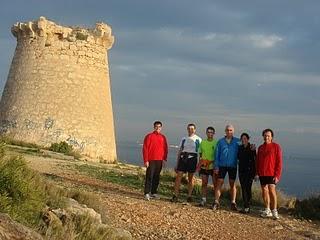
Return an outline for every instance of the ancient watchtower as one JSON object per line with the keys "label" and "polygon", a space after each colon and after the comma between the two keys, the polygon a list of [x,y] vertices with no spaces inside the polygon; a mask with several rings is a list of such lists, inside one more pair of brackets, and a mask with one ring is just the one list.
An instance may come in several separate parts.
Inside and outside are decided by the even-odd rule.
{"label": "ancient watchtower", "polygon": [[55,142],[66,141],[77,149],[83,154],[98,159],[102,159],[112,163],[116,158],[116,150],[110,84],[107,50],[112,47],[114,40],[109,26],[103,23],[97,23],[94,29],[61,26],[40,16],[40,19],[32,22],[14,24],[11,30],[13,34],[17,39],[17,44],[14,56],[0,104],[0,134],[15,139],[47,146]]}

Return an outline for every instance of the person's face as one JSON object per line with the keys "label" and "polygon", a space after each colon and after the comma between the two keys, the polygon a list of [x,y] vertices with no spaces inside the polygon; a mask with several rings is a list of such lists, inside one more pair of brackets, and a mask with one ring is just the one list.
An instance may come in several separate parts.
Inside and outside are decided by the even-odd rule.
{"label": "person's face", "polygon": [[206,135],[207,133],[207,138],[210,139],[212,139],[215,133],[213,130],[207,130]]}
{"label": "person's face", "polygon": [[154,131],[158,132],[159,134],[162,128],[161,124],[157,124],[155,125],[154,126]]}
{"label": "person's face", "polygon": [[265,144],[266,143],[271,143],[272,141],[272,137],[273,139],[271,132],[265,132],[263,136]]}
{"label": "person's face", "polygon": [[194,126],[189,126],[187,127],[188,135],[191,136],[194,134],[195,134],[196,131]]}
{"label": "person's face", "polygon": [[233,137],[234,131],[234,129],[230,127],[226,128],[225,132],[227,137],[229,137],[227,138]]}
{"label": "person's face", "polygon": [[245,135],[243,136],[242,136],[241,140],[243,145],[247,145],[249,141],[249,140]]}

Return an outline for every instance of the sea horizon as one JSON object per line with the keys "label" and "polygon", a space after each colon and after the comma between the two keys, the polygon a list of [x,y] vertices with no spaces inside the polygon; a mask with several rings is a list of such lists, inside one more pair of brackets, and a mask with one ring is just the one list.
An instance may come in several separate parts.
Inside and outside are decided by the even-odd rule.
{"label": "sea horizon", "polygon": [[[320,164],[319,157],[311,154],[305,154],[301,153],[297,154],[284,151],[283,158],[283,168],[281,180],[277,188],[286,194],[301,199],[320,193],[320,189],[318,171],[320,168]],[[142,153],[142,142],[138,141],[117,141],[117,145],[118,161],[139,166],[143,166]],[[170,144],[169,146],[168,161],[165,168],[168,169],[174,169],[176,162],[176,156],[178,149],[178,145]],[[196,174],[197,178],[198,174]],[[238,182],[238,175],[237,180]]]}

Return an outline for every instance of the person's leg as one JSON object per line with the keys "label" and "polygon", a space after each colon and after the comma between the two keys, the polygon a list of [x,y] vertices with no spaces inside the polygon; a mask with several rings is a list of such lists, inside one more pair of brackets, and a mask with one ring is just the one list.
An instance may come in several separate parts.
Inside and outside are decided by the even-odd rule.
{"label": "person's leg", "polygon": [[253,179],[249,177],[248,176],[247,185],[247,189],[246,189],[248,200],[248,206],[250,209],[252,197],[252,189]]}
{"label": "person's leg", "polygon": [[160,178],[160,174],[162,169],[162,161],[158,160],[156,161],[154,161],[154,169],[152,178],[151,189],[151,194],[157,194],[157,190],[159,185]]}
{"label": "person's leg", "polygon": [[188,197],[191,197],[194,185],[194,173],[188,173]]}
{"label": "person's leg", "polygon": [[268,189],[270,197],[270,209],[272,210],[277,209],[277,198],[275,184],[268,184],[267,187],[268,185]]}
{"label": "person's leg", "polygon": [[176,175],[175,183],[174,188],[174,193],[176,197],[178,197],[181,183],[182,175],[183,177],[183,172],[179,171],[178,171]]}
{"label": "person's leg", "polygon": [[213,173],[212,175],[213,187],[213,192],[215,196],[215,191],[218,180],[218,174]]}
{"label": "person's leg", "polygon": [[228,172],[229,178],[230,191],[231,203],[236,203],[236,194],[237,190],[236,188],[235,181],[237,172],[237,168],[230,168]]}
{"label": "person's leg", "polygon": [[222,167],[221,166],[217,175],[217,179],[218,178],[216,183],[215,190],[215,203],[219,203],[220,198],[221,194],[221,189],[224,182],[224,177],[225,179],[226,173],[227,173],[226,168]]}
{"label": "person's leg", "polygon": [[202,179],[202,188],[201,186],[202,194],[202,198],[207,198],[207,189],[208,179],[208,175],[203,174],[201,175]]}
{"label": "person's leg", "polygon": [[236,199],[236,191],[235,180],[229,179],[230,189],[231,202],[234,203],[235,203]]}
{"label": "person's leg", "polygon": [[224,179],[222,178],[218,178],[217,183],[215,187],[215,201],[219,203],[220,198],[221,194],[221,188],[224,182]]}
{"label": "person's leg", "polygon": [[270,206],[273,219],[277,220],[278,218],[279,220],[279,215],[277,209],[277,202],[276,189],[275,184],[269,184],[268,187],[270,195]]}
{"label": "person's leg", "polygon": [[239,174],[239,178],[241,187],[242,198],[243,200],[244,208],[248,208],[248,199],[247,190],[245,175],[241,174]]}
{"label": "person's leg", "polygon": [[270,199],[268,185],[261,185],[262,196],[264,203],[266,209],[270,209]]}
{"label": "person's leg", "polygon": [[150,164],[151,160],[149,163],[149,167],[146,170],[145,185],[144,189],[144,193],[145,195],[150,193],[151,189],[151,181],[152,183],[151,174],[151,168]]}

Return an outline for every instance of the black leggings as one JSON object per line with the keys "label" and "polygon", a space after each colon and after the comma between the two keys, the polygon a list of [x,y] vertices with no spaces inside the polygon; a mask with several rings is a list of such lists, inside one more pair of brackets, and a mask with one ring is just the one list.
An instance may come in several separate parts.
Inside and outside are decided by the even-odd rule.
{"label": "black leggings", "polygon": [[162,169],[162,160],[151,160],[153,161],[149,161],[149,166],[146,171],[145,186],[144,190],[144,194],[150,193],[152,194],[156,194],[157,192],[158,187],[160,179],[160,173]]}
{"label": "black leggings", "polygon": [[241,186],[243,202],[244,202],[244,208],[248,208],[250,207],[250,203],[252,198],[252,186],[253,180],[250,173],[239,173],[239,178]]}

